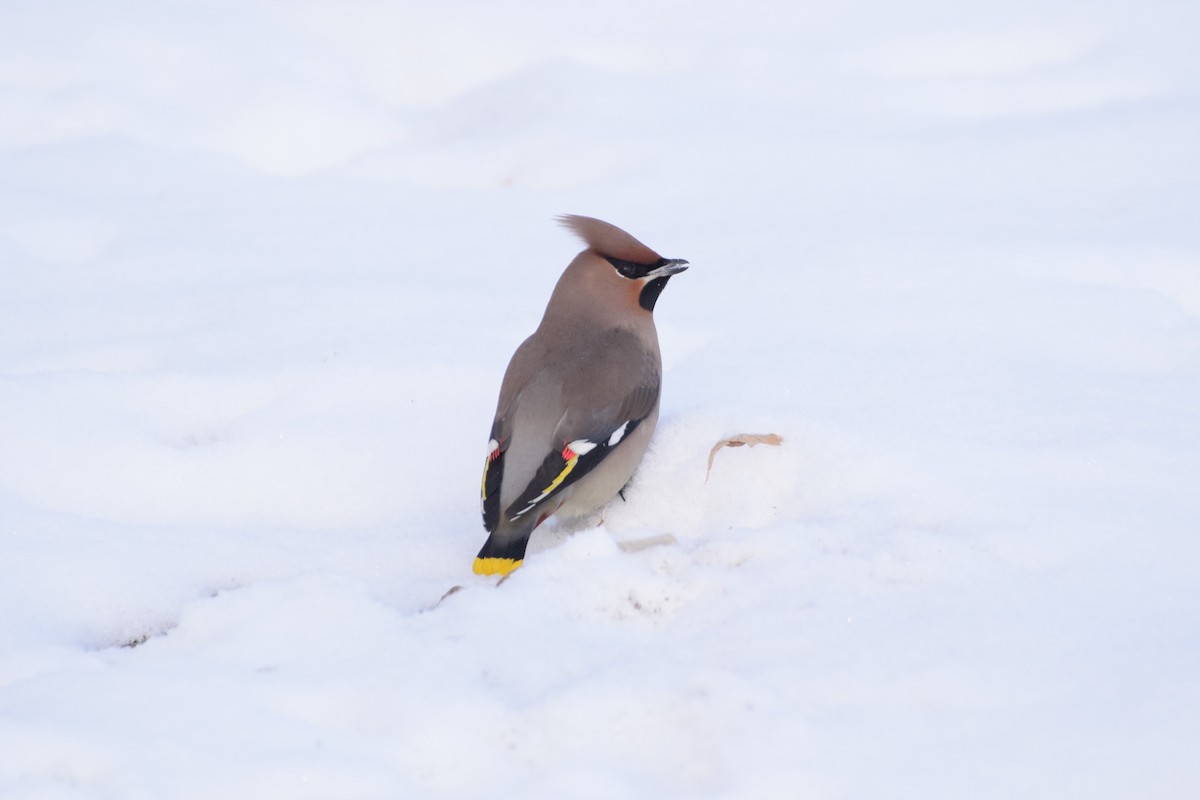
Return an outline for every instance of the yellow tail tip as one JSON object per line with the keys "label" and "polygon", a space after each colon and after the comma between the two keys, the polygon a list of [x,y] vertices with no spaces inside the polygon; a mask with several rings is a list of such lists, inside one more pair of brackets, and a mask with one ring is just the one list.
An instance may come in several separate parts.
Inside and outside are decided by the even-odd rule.
{"label": "yellow tail tip", "polygon": [[476,558],[473,565],[473,572],[480,575],[498,575],[505,576],[522,565],[522,560],[506,558],[489,557],[487,558]]}

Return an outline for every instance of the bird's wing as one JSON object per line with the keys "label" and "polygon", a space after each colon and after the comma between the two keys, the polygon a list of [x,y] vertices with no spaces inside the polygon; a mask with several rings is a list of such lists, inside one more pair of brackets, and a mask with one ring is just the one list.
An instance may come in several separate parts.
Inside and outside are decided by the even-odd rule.
{"label": "bird's wing", "polygon": [[524,490],[504,512],[510,521],[516,521],[542,507],[545,503],[594,469],[626,439],[654,409],[658,396],[658,386],[639,386],[619,404],[598,415],[589,413],[574,414],[569,410],[555,430],[555,449],[549,452]]}
{"label": "bird's wing", "polygon": [[[516,521],[581,478],[597,466],[651,414],[656,406],[659,390],[657,384],[638,386],[617,404],[598,413],[568,409],[555,429],[552,447],[522,492],[509,506],[505,513],[511,523]],[[494,421],[481,483],[481,509],[485,529],[492,532],[499,526],[501,512],[501,488],[511,430],[510,416],[499,414]]]}
{"label": "bird's wing", "polygon": [[589,340],[575,349],[562,372],[562,414],[546,446],[546,454],[522,492],[503,511],[509,521],[516,521],[540,508],[551,508],[555,504],[546,502],[597,467],[657,408],[660,384],[660,369],[656,352],[648,350],[632,332],[617,328]]}
{"label": "bird's wing", "polygon": [[488,443],[488,451],[485,461],[481,485],[481,511],[485,529],[492,533],[498,526],[500,518],[500,495],[504,466],[504,449],[502,449],[502,440],[498,438],[496,430],[498,426],[493,425],[493,434]]}
{"label": "bird's wing", "polygon": [[[556,357],[527,340],[528,357],[515,358],[505,379],[498,411],[493,424],[481,487],[481,505],[485,529],[493,532],[505,518],[510,522],[518,522],[538,508],[551,508],[554,503],[545,503],[594,469],[658,407],[660,369],[656,352],[648,351],[632,332],[615,328],[574,347],[571,358]],[[535,438],[522,444],[524,455],[511,479],[525,481],[525,487],[503,509],[500,498],[507,452],[514,437]],[[550,390],[555,398],[545,406],[556,410],[540,431],[514,429],[518,406],[548,400],[540,395]],[[545,444],[532,444],[540,437]],[[529,368],[533,362],[541,368]]]}
{"label": "bird's wing", "polygon": [[485,529],[489,532],[494,532],[499,524],[501,513],[500,502],[502,482],[506,464],[506,455],[512,442],[513,429],[521,394],[536,376],[539,366],[546,358],[544,348],[532,335],[518,347],[506,371],[502,385],[496,413],[491,428],[481,483],[481,511]]}

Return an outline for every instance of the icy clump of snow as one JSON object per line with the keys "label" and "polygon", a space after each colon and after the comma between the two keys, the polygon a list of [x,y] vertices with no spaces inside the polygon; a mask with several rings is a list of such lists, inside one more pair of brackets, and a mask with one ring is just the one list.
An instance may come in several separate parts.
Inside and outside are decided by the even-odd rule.
{"label": "icy clump of snow", "polygon": [[[421,6],[349,3],[15,3],[0,27],[0,797],[998,797],[1193,798],[1199,790],[1200,651],[1196,564],[1200,555],[1200,308],[1197,11],[1179,4],[844,5],[752,2],[721,9],[621,2],[598,9],[456,2]],[[692,269],[672,281],[657,307],[665,370],[660,429],[626,494],[591,519],[538,530],[523,568],[498,586],[469,572],[483,538],[476,495],[488,424],[507,357],[529,331],[576,244],[551,218],[562,212],[606,217]],[[706,469],[715,442],[740,433],[779,434],[782,444],[721,450]]]}

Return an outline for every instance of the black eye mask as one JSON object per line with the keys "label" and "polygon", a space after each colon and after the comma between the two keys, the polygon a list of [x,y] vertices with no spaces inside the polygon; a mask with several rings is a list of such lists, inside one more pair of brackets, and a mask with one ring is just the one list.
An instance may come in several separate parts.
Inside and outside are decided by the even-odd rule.
{"label": "black eye mask", "polygon": [[620,274],[629,279],[637,279],[645,277],[649,273],[670,263],[669,259],[661,258],[656,262],[648,264],[643,264],[605,256],[605,259],[609,261]]}

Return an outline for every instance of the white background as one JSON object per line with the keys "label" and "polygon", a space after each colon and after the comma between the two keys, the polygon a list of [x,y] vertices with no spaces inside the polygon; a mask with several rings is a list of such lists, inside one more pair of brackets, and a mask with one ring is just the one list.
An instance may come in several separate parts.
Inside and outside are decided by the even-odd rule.
{"label": "white background", "polygon": [[[1195,798],[1200,787],[1200,97],[1194,2],[645,3],[6,2],[0,19],[0,796],[17,798],[778,797],[813,798]],[[693,268],[670,283],[657,308],[665,370],[660,431],[624,502],[576,530],[539,530],[524,567],[500,587],[469,572],[479,545],[478,482],[501,373],[579,244],[551,220],[559,212],[600,216]],[[708,448],[734,433],[780,433],[785,445],[721,451],[705,484]],[[619,545],[668,535],[675,540],[630,554]]]}

